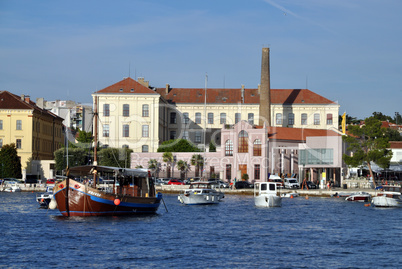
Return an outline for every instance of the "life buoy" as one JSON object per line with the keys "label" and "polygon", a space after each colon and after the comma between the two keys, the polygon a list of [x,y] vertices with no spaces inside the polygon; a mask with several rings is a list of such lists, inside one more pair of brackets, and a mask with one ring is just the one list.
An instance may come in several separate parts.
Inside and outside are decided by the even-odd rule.
{"label": "life buoy", "polygon": [[79,184],[75,184],[74,187],[75,189],[79,189],[80,187],[80,185]]}
{"label": "life buoy", "polygon": [[63,189],[65,187],[63,186],[65,185],[61,184],[59,185],[60,189]]}

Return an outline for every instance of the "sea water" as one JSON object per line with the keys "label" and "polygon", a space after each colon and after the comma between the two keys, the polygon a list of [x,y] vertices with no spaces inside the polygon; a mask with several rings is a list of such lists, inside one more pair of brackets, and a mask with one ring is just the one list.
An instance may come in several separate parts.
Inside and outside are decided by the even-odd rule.
{"label": "sea water", "polygon": [[193,206],[182,205],[173,194],[164,195],[165,207],[162,203],[157,214],[152,216],[126,217],[62,217],[58,210],[39,209],[35,197],[35,193],[7,193],[1,192],[0,197],[0,268],[150,268],[402,268],[402,208],[394,209],[382,209],[364,206],[364,203],[348,202],[341,198],[284,198],[280,208],[255,208],[252,196],[236,195],[227,195],[219,205]]}

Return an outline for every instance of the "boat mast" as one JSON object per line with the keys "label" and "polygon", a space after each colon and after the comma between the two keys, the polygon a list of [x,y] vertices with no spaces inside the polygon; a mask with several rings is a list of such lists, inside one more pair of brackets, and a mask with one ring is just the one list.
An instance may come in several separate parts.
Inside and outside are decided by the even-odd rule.
{"label": "boat mast", "polygon": [[97,167],[97,153],[98,135],[98,97],[99,96],[95,95],[94,106],[94,159],[93,166],[95,167],[94,172],[93,187],[96,188],[97,172],[96,165]]}
{"label": "boat mast", "polygon": [[203,169],[203,176],[205,181],[206,179],[206,160],[205,156],[206,152],[206,136],[207,120],[206,109],[207,91],[207,83],[208,77],[206,73],[205,77],[205,81],[204,96],[204,138],[204,144]]}

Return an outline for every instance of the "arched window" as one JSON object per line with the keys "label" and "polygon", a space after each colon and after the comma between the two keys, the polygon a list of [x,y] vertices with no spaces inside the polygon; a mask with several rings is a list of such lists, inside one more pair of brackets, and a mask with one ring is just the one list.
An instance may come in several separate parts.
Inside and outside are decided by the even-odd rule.
{"label": "arched window", "polygon": [[253,144],[253,156],[261,156],[261,147],[262,145],[261,140],[257,139],[256,139]]}
{"label": "arched window", "polygon": [[241,153],[247,153],[248,151],[248,133],[246,131],[242,130],[239,134],[238,141],[238,152]]}
{"label": "arched window", "polygon": [[276,125],[282,125],[282,113],[277,113],[276,116]]}
{"label": "arched window", "polygon": [[288,116],[288,125],[294,125],[294,113],[289,113]]}
{"label": "arched window", "polygon": [[301,116],[301,125],[307,125],[307,114],[306,113],[302,113]]}
{"label": "arched window", "polygon": [[233,156],[233,142],[231,140],[227,140],[225,144],[225,156]]}

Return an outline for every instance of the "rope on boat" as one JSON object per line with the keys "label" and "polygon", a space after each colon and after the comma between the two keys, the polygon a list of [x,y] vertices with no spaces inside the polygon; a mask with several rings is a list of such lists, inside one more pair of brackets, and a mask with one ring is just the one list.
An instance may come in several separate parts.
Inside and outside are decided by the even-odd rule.
{"label": "rope on boat", "polygon": [[164,206],[166,210],[167,213],[168,211],[168,210],[164,200],[162,196],[162,199],[161,199],[163,202]]}

